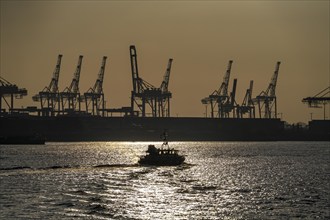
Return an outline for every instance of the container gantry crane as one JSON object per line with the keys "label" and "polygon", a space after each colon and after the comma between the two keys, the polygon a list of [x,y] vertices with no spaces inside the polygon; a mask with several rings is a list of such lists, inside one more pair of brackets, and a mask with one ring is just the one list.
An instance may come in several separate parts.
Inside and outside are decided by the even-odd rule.
{"label": "container gantry crane", "polygon": [[[5,113],[5,109],[2,108],[2,101],[4,101],[9,109],[9,111],[11,114],[14,108],[14,97],[17,98],[22,98],[22,97],[27,95],[27,90],[24,88],[18,88],[18,86],[9,82],[3,78],[1,76],[0,79],[0,115],[4,114]],[[6,97],[10,96],[10,104],[7,100]]]}
{"label": "container gantry crane", "polygon": [[235,118],[237,113],[238,112],[234,110],[237,108],[237,104],[235,99],[236,95],[237,79],[234,79],[233,84],[232,92],[230,94],[228,99],[224,103],[220,103],[220,105],[219,109],[221,113],[221,116],[225,118],[229,118],[230,117],[230,113],[232,113],[233,118]]}
{"label": "container gantry crane", "polygon": [[[162,83],[161,87],[157,88],[151,84],[141,78],[140,78],[138,70],[137,57],[136,49],[134,45],[130,45],[130,55],[132,78],[133,86],[133,90],[131,93],[131,116],[135,115],[145,117],[147,116],[147,104],[151,110],[151,117],[162,117],[170,115],[169,110],[171,94],[168,90],[168,86],[171,67],[172,59],[170,59],[164,78],[164,84]],[[138,108],[135,110],[135,106]]]}
{"label": "container gantry crane", "polygon": [[278,61],[276,64],[275,70],[270,83],[266,91],[262,91],[254,100],[254,104],[255,103],[258,105],[259,115],[260,118],[277,118],[277,107],[276,92],[275,94],[276,88],[278,75],[281,62]]}
{"label": "container gantry crane", "polygon": [[324,121],[326,118],[326,104],[330,104],[330,86],[324,89],[323,90],[312,97],[309,97],[303,98],[302,102],[305,103],[307,103],[309,107],[316,108],[321,108],[320,104],[321,105],[323,105],[324,113]]}
{"label": "container gantry crane", "polygon": [[84,93],[84,96],[82,96],[82,101],[84,101],[86,106],[86,112],[88,113],[90,109],[90,105],[92,105],[92,107],[91,111],[92,115],[100,115],[100,111],[102,116],[104,116],[105,103],[103,89],[103,82],[105,70],[106,62],[107,57],[105,55],[102,60],[101,66],[98,75],[97,79],[93,87],[88,90],[88,91]]}
{"label": "container gantry crane", "polygon": [[37,94],[32,97],[33,101],[40,102],[42,115],[45,116],[54,116],[56,111],[60,113],[60,98],[58,86],[61,64],[62,56],[64,55],[59,54],[58,57],[54,72],[53,71],[53,76],[49,85],[50,86],[47,86],[41,91]]}
{"label": "container gantry crane", "polygon": [[77,66],[71,83],[70,86],[65,88],[63,92],[60,93],[61,100],[62,106],[62,114],[67,113],[71,114],[72,113],[76,113],[77,108],[77,104],[79,113],[81,110],[80,99],[81,101],[79,87],[79,83],[81,68],[83,56],[81,54],[79,57]]}
{"label": "container gantry crane", "polygon": [[159,102],[160,105],[158,109],[159,109],[159,116],[162,117],[170,117],[170,99],[172,96],[171,92],[168,89],[170,76],[173,59],[170,58],[164,75],[163,80],[160,87],[161,93],[161,99]]}
{"label": "container gantry crane", "polygon": [[250,81],[250,85],[249,87],[246,91],[246,93],[244,97],[243,101],[241,105],[237,107],[237,114],[239,118],[243,118],[245,114],[248,114],[248,117],[251,118],[255,118],[255,107],[252,99],[253,85],[253,80]]}
{"label": "container gantry crane", "polygon": [[[230,98],[228,94],[228,88],[231,70],[232,65],[233,61],[229,59],[226,72],[220,87],[218,90],[216,90],[207,97],[206,97],[201,100],[202,104],[206,104],[206,110],[209,105],[211,107],[210,112],[210,117],[213,118],[217,116],[217,117],[224,118],[228,115],[223,107],[225,103],[227,103],[228,102]],[[217,112],[215,110],[216,106],[218,107]],[[206,113],[206,118],[207,116],[207,111]]]}

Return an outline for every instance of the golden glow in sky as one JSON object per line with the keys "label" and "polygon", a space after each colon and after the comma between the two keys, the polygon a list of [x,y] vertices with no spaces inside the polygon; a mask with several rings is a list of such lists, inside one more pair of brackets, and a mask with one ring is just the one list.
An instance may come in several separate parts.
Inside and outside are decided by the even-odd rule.
{"label": "golden glow in sky", "polygon": [[79,54],[84,55],[80,80],[80,92],[84,92],[94,84],[99,69],[102,56],[108,56],[104,82],[104,91],[108,109],[131,105],[129,98],[132,87],[129,56],[129,45],[134,44],[137,49],[140,77],[158,87],[161,82],[169,58],[174,58],[169,88],[173,95],[171,103],[171,115],[203,117],[204,107],[199,101],[219,87],[225,72],[228,60],[234,60],[229,88],[231,90],[233,78],[238,78],[236,102],[241,103],[250,80],[254,80],[254,97],[267,88],[273,73],[277,61],[281,61],[277,88],[278,112],[282,113],[283,119],[289,122],[308,122],[312,111],[314,119],[323,118],[323,109],[310,109],[301,102],[302,98],[313,95],[330,85],[329,60],[329,1],[170,1],[11,1],[1,0],[0,71],[1,76],[13,83],[28,89],[29,95],[17,103],[24,106],[39,105],[30,98],[49,84],[56,63],[57,55],[63,54],[59,85],[61,91],[70,84]]}

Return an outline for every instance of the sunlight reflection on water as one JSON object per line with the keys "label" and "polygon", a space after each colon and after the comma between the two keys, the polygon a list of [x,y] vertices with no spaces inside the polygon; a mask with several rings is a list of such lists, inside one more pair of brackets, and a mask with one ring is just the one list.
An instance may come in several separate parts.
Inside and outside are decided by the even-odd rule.
{"label": "sunlight reflection on water", "polygon": [[70,219],[74,217],[85,219],[214,219],[225,218],[233,219],[324,218],[329,218],[329,147],[327,142],[211,142],[174,142],[170,144],[186,156],[186,164],[175,167],[144,167],[137,164],[139,156],[143,155],[149,143],[159,147],[161,142],[152,143],[146,142],[84,142],[82,143],[49,143],[45,146],[1,146],[1,171],[0,218],[53,218]]}

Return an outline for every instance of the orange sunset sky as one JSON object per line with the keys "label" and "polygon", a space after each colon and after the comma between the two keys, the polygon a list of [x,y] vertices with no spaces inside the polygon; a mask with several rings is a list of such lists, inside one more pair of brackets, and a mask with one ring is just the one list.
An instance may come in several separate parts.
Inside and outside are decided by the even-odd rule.
{"label": "orange sunset sky", "polygon": [[[311,109],[301,102],[304,97],[313,96],[330,85],[329,60],[329,19],[330,1],[168,1],[11,1],[1,0],[0,26],[1,30],[0,41],[0,75],[10,82],[28,89],[28,96],[16,102],[16,107],[38,105],[32,101],[32,96],[49,84],[56,62],[58,54],[63,54],[59,85],[61,91],[70,84],[79,55],[84,55],[80,80],[80,93],[84,92],[94,85],[103,55],[108,57],[104,81],[104,91],[108,108],[117,108],[130,105],[130,92],[132,88],[129,52],[129,46],[134,44],[137,49],[140,77],[158,87],[161,83],[168,59],[173,57],[173,62],[169,89],[173,95],[171,103],[171,116],[203,117],[205,109],[200,100],[220,87],[228,62],[231,58],[233,62],[229,91],[231,91],[233,78],[238,78],[236,102],[241,103],[250,80],[254,80],[253,96],[257,95],[268,86],[277,61],[281,61],[277,87],[278,112],[282,114],[282,119],[290,123],[307,122],[313,112],[313,119],[323,119],[323,109]],[[328,106],[326,117],[330,117]]]}

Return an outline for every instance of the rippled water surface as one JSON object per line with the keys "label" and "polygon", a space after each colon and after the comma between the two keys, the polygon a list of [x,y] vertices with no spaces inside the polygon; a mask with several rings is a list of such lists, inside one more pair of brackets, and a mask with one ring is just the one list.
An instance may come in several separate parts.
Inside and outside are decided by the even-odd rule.
{"label": "rippled water surface", "polygon": [[175,167],[144,167],[137,164],[139,156],[143,154],[149,143],[133,142],[85,142],[81,143],[48,143],[44,146],[0,146],[0,219],[167,219],[315,219],[330,219],[330,142],[174,142],[170,145],[186,156],[186,164]]}

